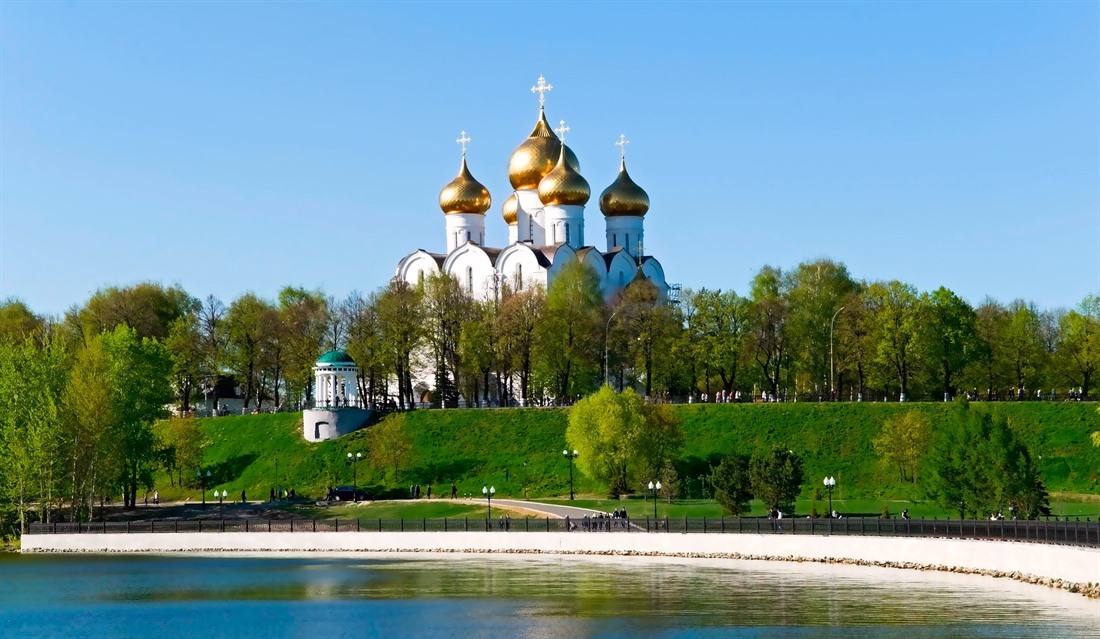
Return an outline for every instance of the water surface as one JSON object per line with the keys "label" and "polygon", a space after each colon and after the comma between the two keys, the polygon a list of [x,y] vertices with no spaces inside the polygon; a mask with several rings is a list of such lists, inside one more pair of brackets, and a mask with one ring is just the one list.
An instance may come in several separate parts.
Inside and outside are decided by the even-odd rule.
{"label": "water surface", "polygon": [[11,555],[0,557],[0,633],[4,637],[172,638],[177,637],[532,637],[754,637],[997,638],[1100,637],[1100,602],[1077,595],[1009,581],[972,576],[845,566],[728,561],[580,558],[330,554],[301,556]]}

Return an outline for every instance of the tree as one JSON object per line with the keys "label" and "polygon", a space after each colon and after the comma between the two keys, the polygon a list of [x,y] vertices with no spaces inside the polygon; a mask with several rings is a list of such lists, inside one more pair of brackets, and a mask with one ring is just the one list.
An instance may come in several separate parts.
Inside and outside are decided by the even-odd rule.
{"label": "tree", "polygon": [[844,264],[827,259],[819,259],[799,264],[795,270],[787,273],[784,278],[783,288],[790,305],[789,334],[791,345],[792,363],[802,387],[815,389],[815,398],[819,399],[827,395],[829,388],[829,362],[830,330],[834,314],[841,308],[846,297],[856,290],[856,286]]}
{"label": "tree", "polygon": [[868,290],[868,298],[874,319],[878,361],[892,370],[899,385],[899,401],[905,401],[909,392],[910,382],[920,359],[920,347],[918,333],[926,314],[926,304],[913,286],[896,281],[872,284]]}
{"label": "tree", "polygon": [[359,366],[359,383],[361,394],[369,403],[384,402],[388,394],[388,378],[394,367],[391,349],[387,348],[381,328],[379,316],[379,293],[374,293],[365,299],[359,291],[353,291],[341,305],[347,329],[347,351]]}
{"label": "tree", "polygon": [[959,399],[951,417],[938,428],[922,474],[927,495],[942,507],[958,509],[960,516],[983,516],[1011,508],[1020,517],[1035,517],[1047,511],[1047,495],[1037,468],[1032,461],[1029,451],[1014,435],[1003,417],[994,418],[987,413],[972,410],[964,397]]}
{"label": "tree", "polygon": [[563,267],[551,284],[547,294],[546,310],[542,323],[537,327],[537,349],[536,366],[546,384],[560,404],[597,386],[603,333],[602,310],[602,297],[596,275],[580,262],[569,262]]}
{"label": "tree", "polygon": [[206,439],[198,425],[198,421],[193,417],[183,417],[168,420],[165,431],[164,442],[172,451],[173,469],[177,471],[177,480],[182,486],[185,471],[190,478],[193,471],[199,470],[203,460],[204,451],[208,443]]}
{"label": "tree", "polygon": [[378,298],[378,327],[389,350],[386,359],[393,364],[398,388],[398,404],[401,409],[414,408],[416,400],[413,393],[412,380],[413,368],[418,364],[415,355],[424,341],[424,313],[422,304],[423,287],[412,287],[402,280],[394,279]]}
{"label": "tree", "polygon": [[288,286],[281,290],[278,297],[278,312],[284,333],[283,348],[283,360],[285,364],[285,377],[289,394],[309,401],[313,399],[313,382],[312,367],[323,351],[326,334],[326,324],[330,309],[323,292]]}
{"label": "tree", "polygon": [[779,398],[780,385],[789,360],[789,345],[787,324],[789,319],[790,310],[789,301],[781,294],[782,273],[780,269],[766,265],[754,278],[752,283],[750,312],[753,332],[751,337],[755,358],[771,399]]}
{"label": "tree", "polygon": [[683,444],[684,437],[681,420],[667,403],[647,404],[643,406],[644,425],[637,443],[639,453],[644,465],[639,471],[650,477],[665,474],[664,470],[678,454]]}
{"label": "tree", "polygon": [[1015,392],[1022,396],[1027,390],[1036,388],[1038,381],[1038,374],[1043,364],[1044,350],[1040,333],[1040,314],[1033,304],[1026,303],[1022,300],[1017,300],[1009,307],[1009,318],[1003,334],[1003,349],[1010,367]]}
{"label": "tree", "polygon": [[803,480],[802,459],[792,451],[784,448],[775,448],[768,452],[754,454],[750,462],[750,472],[752,491],[770,509],[793,514],[795,509],[795,502],[801,491]]}
{"label": "tree", "polygon": [[94,336],[122,325],[132,328],[140,338],[166,339],[173,322],[190,309],[193,301],[190,295],[179,286],[165,287],[158,283],[143,282],[127,287],[110,287],[96,291],[83,307],[72,312],[67,321],[80,327],[79,332],[86,336]]}
{"label": "tree", "polygon": [[619,394],[607,386],[601,386],[599,391],[580,400],[569,410],[569,424],[566,431],[566,440],[570,447],[578,451],[577,466],[585,474],[597,480],[608,482],[610,494],[619,495],[628,489],[628,472],[632,465],[643,464],[647,461],[641,453],[639,443],[644,436],[646,421],[643,399],[630,388]]}
{"label": "tree", "polygon": [[131,508],[136,506],[136,496],[139,488],[151,488],[153,484],[153,472],[160,450],[159,443],[152,429],[154,421],[168,416],[165,407],[171,402],[173,396],[169,380],[171,360],[163,346],[154,340],[138,338],[136,331],[120,326],[113,331],[104,333],[102,337],[107,364],[107,382],[115,419],[112,435],[119,449],[119,484],[122,488],[125,506]]}
{"label": "tree", "polygon": [[112,392],[109,384],[110,366],[101,336],[96,336],[77,354],[62,396],[62,455],[66,462],[66,470],[70,507],[70,520],[90,519],[95,500],[116,488],[120,468],[119,443],[114,434],[118,418]]}
{"label": "tree", "polygon": [[45,321],[36,315],[20,300],[14,298],[0,299],[0,341],[7,341],[11,343],[19,343],[27,339],[40,336],[45,329]]}
{"label": "tree", "polygon": [[368,429],[369,455],[372,465],[384,469],[393,468],[393,483],[397,484],[400,480],[399,475],[401,469],[408,466],[412,460],[412,444],[410,436],[407,432],[406,416],[403,412],[389,415],[380,422]]}
{"label": "tree", "polygon": [[1061,336],[1056,353],[1059,371],[1070,385],[1081,388],[1082,399],[1088,400],[1094,379],[1100,364],[1100,296],[1088,295],[1075,310],[1070,311],[1061,317],[1059,324]]}
{"label": "tree", "polygon": [[693,296],[694,313],[690,323],[692,335],[696,341],[706,376],[704,391],[709,395],[711,391],[709,378],[714,374],[718,375],[723,391],[733,392],[738,385],[740,365],[750,332],[750,303],[733,291],[710,291],[703,289]]}
{"label": "tree", "polygon": [[425,294],[423,300],[427,342],[432,355],[436,379],[436,391],[440,407],[458,407],[458,388],[461,383],[459,376],[461,366],[459,358],[462,328],[472,315],[472,302],[455,277],[446,273],[437,273],[428,277],[425,283]]}
{"label": "tree", "polygon": [[262,393],[259,378],[263,370],[277,326],[277,318],[276,309],[268,302],[247,291],[231,304],[226,314],[228,363],[240,381],[244,382],[244,406],[248,407],[251,399],[255,396],[258,406]]}
{"label": "tree", "polygon": [[710,480],[715,492],[715,498],[722,507],[724,512],[733,515],[740,515],[750,512],[750,502],[753,497],[749,457],[729,452],[712,471]]}
{"label": "tree", "polygon": [[880,434],[872,440],[873,446],[884,465],[896,467],[902,481],[915,482],[920,463],[928,448],[931,432],[930,423],[923,414],[915,411],[910,411],[892,418],[887,419]]}
{"label": "tree", "polygon": [[191,398],[204,372],[206,358],[203,348],[203,342],[200,330],[199,313],[202,304],[193,298],[190,305],[183,314],[172,322],[168,336],[163,342],[172,361],[172,377],[181,414],[186,414],[191,409]]}
{"label": "tree", "polygon": [[940,384],[945,400],[955,396],[957,376],[974,360],[979,351],[977,317],[970,305],[949,290],[941,286],[928,297],[927,321],[923,324],[927,355],[932,369],[939,371]]}
{"label": "tree", "polygon": [[501,397],[514,398],[517,394],[511,386],[514,375],[518,375],[519,383],[518,396],[523,404],[531,398],[531,386],[537,337],[537,330],[546,314],[546,292],[541,286],[533,286],[506,296],[502,303],[496,321],[497,342],[499,350],[496,359],[498,363],[498,379],[508,380],[509,387],[501,390]]}
{"label": "tree", "polygon": [[665,377],[655,379],[655,370],[666,370],[672,365],[670,359],[673,344],[682,328],[672,307],[659,301],[659,292],[654,284],[647,279],[638,278],[631,282],[623,292],[618,310],[621,317],[615,329],[627,347],[628,356],[635,370],[640,372],[645,385],[645,397],[653,397],[655,381],[659,391],[668,391],[667,386],[662,383]]}

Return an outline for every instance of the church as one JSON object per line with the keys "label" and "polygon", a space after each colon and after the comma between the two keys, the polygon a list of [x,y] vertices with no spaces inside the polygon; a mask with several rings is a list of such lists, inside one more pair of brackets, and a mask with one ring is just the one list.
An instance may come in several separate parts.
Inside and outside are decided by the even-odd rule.
{"label": "church", "polygon": [[648,194],[632,180],[626,169],[626,137],[619,135],[620,161],[618,176],[599,196],[599,208],[604,218],[605,250],[586,243],[585,209],[591,197],[591,186],[582,175],[576,154],[563,142],[568,129],[562,120],[558,129],[552,129],[545,115],[546,93],[553,88],[541,75],[531,91],[539,95],[539,113],[533,129],[512,153],[508,163],[509,180],[513,190],[500,209],[508,230],[507,244],[503,248],[491,247],[486,239],[486,216],[492,205],[491,194],[473,176],[467,164],[466,147],[470,139],[463,131],[457,142],[462,146],[462,156],[458,175],[441,190],[438,203],[445,217],[446,253],[416,250],[399,261],[394,278],[416,286],[430,275],[441,272],[453,276],[470,296],[480,300],[496,300],[505,287],[518,292],[534,285],[548,288],[557,273],[570,261],[579,261],[596,273],[604,299],[612,302],[633,279],[642,276],[655,285],[662,302],[670,294],[663,268],[655,258],[644,253],[644,220],[650,205]]}

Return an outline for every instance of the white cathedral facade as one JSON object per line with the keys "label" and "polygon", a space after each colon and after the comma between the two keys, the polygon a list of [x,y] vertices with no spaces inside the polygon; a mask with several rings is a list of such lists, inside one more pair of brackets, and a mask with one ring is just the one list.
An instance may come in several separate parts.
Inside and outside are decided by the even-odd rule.
{"label": "white cathedral facade", "polygon": [[618,176],[601,194],[598,201],[605,224],[604,250],[586,242],[592,239],[585,222],[585,209],[591,197],[591,187],[582,175],[576,155],[562,140],[567,129],[563,121],[557,136],[545,117],[545,93],[552,89],[541,76],[532,91],[539,94],[540,112],[531,134],[514,150],[508,163],[509,181],[514,190],[504,201],[501,212],[508,228],[508,240],[504,248],[491,248],[486,240],[486,215],[493,201],[487,189],[473,177],[466,163],[466,133],[458,141],[462,146],[462,158],[458,176],[442,189],[438,201],[445,218],[446,253],[417,250],[400,259],[394,277],[415,286],[434,273],[444,272],[454,277],[468,294],[480,300],[495,300],[505,286],[516,292],[534,286],[548,288],[557,273],[570,261],[579,261],[596,273],[605,300],[613,300],[635,277],[644,277],[655,285],[662,301],[667,298],[669,289],[662,266],[655,258],[644,254],[644,219],[650,206],[648,194],[631,179],[625,166],[625,136],[620,136],[621,157]]}

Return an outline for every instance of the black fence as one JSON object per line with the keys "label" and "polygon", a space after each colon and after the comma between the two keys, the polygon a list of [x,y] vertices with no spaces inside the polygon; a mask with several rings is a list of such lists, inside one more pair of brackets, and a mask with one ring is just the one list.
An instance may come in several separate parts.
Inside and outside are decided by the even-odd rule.
{"label": "black fence", "polygon": [[1100,547],[1100,522],[1067,518],[1048,520],[964,520],[855,518],[827,519],[700,518],[570,519],[527,518],[510,519],[453,518],[435,519],[285,519],[165,520],[75,523],[31,523],[30,534],[62,534],[221,532],[460,532],[464,531],[499,532],[640,533],[650,532],[673,533],[879,536],[997,540]]}

